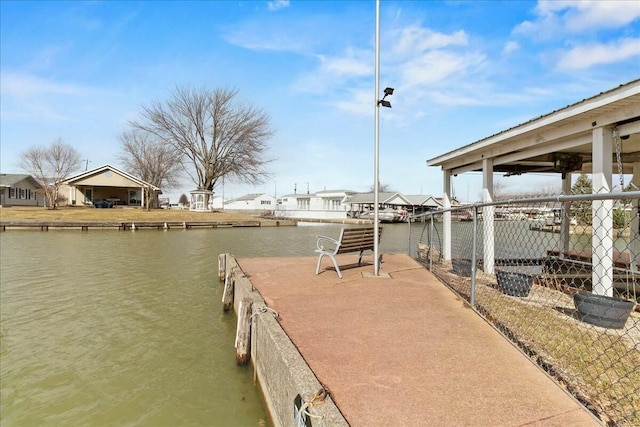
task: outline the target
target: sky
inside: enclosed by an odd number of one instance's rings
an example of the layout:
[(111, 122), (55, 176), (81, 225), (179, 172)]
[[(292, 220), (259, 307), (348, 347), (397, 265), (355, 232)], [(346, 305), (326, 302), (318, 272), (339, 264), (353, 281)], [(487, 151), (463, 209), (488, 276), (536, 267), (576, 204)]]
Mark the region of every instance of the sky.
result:
[[(176, 87), (238, 89), (238, 101), (262, 109), (269, 116), (274, 133), (267, 152), (271, 176), (263, 183), (226, 182), (214, 189), (227, 200), (250, 193), (286, 194), (341, 189), (362, 192), (372, 191), (374, 178), (376, 4), (374, 0), (342, 1), (275, 0), (231, 1), (0, 1), (0, 173), (24, 173), (17, 164), (20, 153), (33, 146), (46, 146), (59, 138), (80, 152), (85, 169), (109, 164), (120, 168), (120, 134), (129, 129), (129, 122), (138, 119), (143, 107), (167, 99)], [(426, 165), (427, 160), (633, 80), (640, 78), (640, 2), (636, 1), (380, 1), (380, 94), (385, 87), (394, 87), (390, 108), (379, 108), (379, 182), (388, 189), (410, 195), (443, 195), (442, 170)], [(494, 178), (504, 192), (560, 187), (560, 175), (527, 176)], [(453, 178), (453, 195), (463, 202), (480, 200), (481, 174), (467, 173)], [(164, 190), (173, 202), (196, 186), (187, 176), (178, 188)]]

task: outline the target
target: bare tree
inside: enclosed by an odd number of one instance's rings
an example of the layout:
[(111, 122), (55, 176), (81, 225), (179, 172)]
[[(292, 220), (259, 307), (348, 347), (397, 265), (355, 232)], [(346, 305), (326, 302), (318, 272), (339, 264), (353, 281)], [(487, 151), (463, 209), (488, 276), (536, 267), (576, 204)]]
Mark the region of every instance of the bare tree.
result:
[(20, 154), (19, 163), (20, 167), (29, 173), (42, 183), (46, 199), (48, 209), (58, 209), (59, 188), (63, 181), (70, 177), (72, 173), (79, 169), (82, 163), (81, 156), (77, 150), (64, 142), (60, 137), (48, 147), (33, 147)]
[(148, 184), (144, 189), (145, 206), (148, 210), (152, 207), (156, 207), (157, 203), (153, 187), (173, 188), (177, 186), (182, 169), (181, 154), (172, 147), (160, 141), (152, 134), (136, 129), (124, 132), (120, 136), (121, 146), (123, 153), (118, 156), (127, 171), (135, 174)]
[(238, 91), (234, 89), (199, 90), (185, 87), (177, 87), (166, 102), (157, 102), (143, 108), (141, 120), (130, 123), (133, 128), (146, 131), (155, 135), (184, 155), (183, 160), (192, 167), (194, 172), (191, 177), (199, 188), (213, 190), (221, 176), (255, 184), (262, 183), (270, 176), (266, 169), (269, 160), (265, 159), (268, 140), (273, 136), (268, 115), (257, 108), (236, 102)]

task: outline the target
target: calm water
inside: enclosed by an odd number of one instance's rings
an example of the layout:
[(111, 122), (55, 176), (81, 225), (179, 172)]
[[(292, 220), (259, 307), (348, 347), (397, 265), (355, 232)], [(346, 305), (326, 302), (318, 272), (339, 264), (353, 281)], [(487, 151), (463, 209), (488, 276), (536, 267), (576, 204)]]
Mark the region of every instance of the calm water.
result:
[[(250, 367), (236, 367), (233, 345), (236, 323), (234, 314), (222, 312), (222, 288), (217, 279), (217, 255), (227, 251), (241, 257), (313, 255), (316, 234), (338, 237), (339, 225), (322, 226), (171, 231), (142, 230), (134, 232), (96, 231), (5, 232), (0, 234), (0, 420), (3, 426), (94, 426), (117, 425), (156, 426), (259, 426), (271, 424)], [(386, 225), (381, 244), (382, 252), (406, 252), (406, 225)]]

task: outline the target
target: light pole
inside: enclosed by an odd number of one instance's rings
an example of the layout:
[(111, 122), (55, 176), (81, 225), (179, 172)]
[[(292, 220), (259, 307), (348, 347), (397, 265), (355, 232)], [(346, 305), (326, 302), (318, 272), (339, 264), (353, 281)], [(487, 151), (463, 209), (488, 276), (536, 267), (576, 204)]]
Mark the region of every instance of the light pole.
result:
[(379, 195), (379, 108), (381, 105), (385, 107), (391, 108), (391, 103), (384, 98), (393, 94), (394, 89), (387, 87), (384, 91), (384, 97), (380, 100), (379, 93), (379, 79), (380, 57), (380, 0), (376, 0), (376, 32), (375, 55), (375, 115), (374, 138), (374, 276), (379, 276)]

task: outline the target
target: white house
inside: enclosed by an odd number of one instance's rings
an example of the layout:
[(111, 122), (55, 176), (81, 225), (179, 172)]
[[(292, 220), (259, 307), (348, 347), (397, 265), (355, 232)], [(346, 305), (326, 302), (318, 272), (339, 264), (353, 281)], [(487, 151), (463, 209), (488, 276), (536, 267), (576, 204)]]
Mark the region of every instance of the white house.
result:
[(347, 190), (326, 190), (311, 194), (299, 194), (295, 193), (282, 196), (274, 214), (278, 217), (285, 218), (310, 219), (346, 219), (348, 215), (349, 205), (347, 202), (350, 197), (357, 193)]
[(262, 194), (248, 194), (232, 200), (225, 202), (224, 207), (227, 210), (239, 210), (262, 211), (273, 211), (276, 207), (276, 198), (263, 192)]

